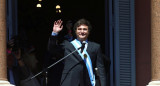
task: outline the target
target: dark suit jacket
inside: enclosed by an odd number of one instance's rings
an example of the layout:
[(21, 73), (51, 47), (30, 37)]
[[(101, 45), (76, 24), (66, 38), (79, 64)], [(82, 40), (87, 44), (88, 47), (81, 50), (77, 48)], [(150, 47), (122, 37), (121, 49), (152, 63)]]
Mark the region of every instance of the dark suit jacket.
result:
[[(26, 66), (22, 67), (18, 66), (13, 66), (11, 70), (12, 70), (13, 74), (13, 78), (16, 86), (20, 86), (20, 81), (23, 80), (25, 80), (28, 76), (29, 78), (30, 73), (27, 67)], [(9, 68), (7, 68), (7, 77), (9, 82), (10, 82), (9, 79), (10, 75), (9, 72)]]
[[(61, 82), (61, 86), (91, 86), (89, 77), (88, 72), (86, 66), (84, 62), (78, 53), (79, 52), (76, 52), (66, 58), (64, 61), (64, 68), (62, 73)], [(106, 86), (106, 74), (101, 52), (100, 45), (94, 42), (92, 42), (88, 41), (88, 44), (87, 51), (90, 56), (92, 63), (93, 70), (94, 74), (96, 74), (94, 68), (98, 67), (99, 76), (101, 84), (101, 86)], [(69, 54), (70, 53), (75, 50), (74, 46), (69, 42), (68, 41), (64, 41), (61, 45), (57, 45), (57, 37), (55, 36), (51, 36), (49, 40), (49, 44), (48, 48), (51, 54), (52, 52), (54, 56), (59, 54), (63, 56), (65, 56)]]

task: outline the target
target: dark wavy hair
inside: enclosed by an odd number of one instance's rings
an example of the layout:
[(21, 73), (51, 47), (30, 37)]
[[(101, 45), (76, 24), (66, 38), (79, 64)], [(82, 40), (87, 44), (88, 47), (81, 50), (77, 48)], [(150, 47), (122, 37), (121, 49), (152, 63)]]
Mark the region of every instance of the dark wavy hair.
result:
[(92, 27), (89, 21), (83, 18), (79, 20), (74, 24), (73, 30), (76, 31), (77, 27), (81, 26), (79, 25), (84, 25), (88, 26), (89, 31), (91, 31)]

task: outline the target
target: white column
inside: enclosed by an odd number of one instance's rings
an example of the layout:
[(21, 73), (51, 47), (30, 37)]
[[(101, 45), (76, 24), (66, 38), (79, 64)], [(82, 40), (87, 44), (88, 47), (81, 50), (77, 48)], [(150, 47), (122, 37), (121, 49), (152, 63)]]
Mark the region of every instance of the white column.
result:
[(6, 61), (6, 0), (0, 0), (0, 86), (14, 86), (10, 84), (7, 80), (7, 69), (6, 64), (7, 66)]
[(160, 86), (160, 9), (159, 11), (160, 7), (160, 0), (151, 0), (151, 68), (152, 66), (151, 70), (152, 68), (151, 73), (152, 73), (151, 82), (148, 82), (150, 83), (146, 86)]

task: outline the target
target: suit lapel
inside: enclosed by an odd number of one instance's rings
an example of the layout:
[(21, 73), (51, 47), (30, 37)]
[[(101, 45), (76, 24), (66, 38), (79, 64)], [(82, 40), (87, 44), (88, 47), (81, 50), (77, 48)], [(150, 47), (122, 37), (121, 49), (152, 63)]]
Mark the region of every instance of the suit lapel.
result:
[[(93, 46), (92, 48), (92, 44), (89, 40), (88, 43), (87, 51), (90, 56), (90, 51), (91, 53)], [(76, 52), (74, 53), (75, 57), (77, 57), (78, 62), (79, 61), (82, 61), (83, 60), (79, 54), (80, 53)], [(70, 42), (71, 46), (71, 51), (74, 51), (75, 49), (75, 48)]]
[[(81, 61), (82, 61), (82, 59), (78, 52), (75, 52), (73, 55), (75, 56), (78, 62)], [(72, 43), (70, 43), (71, 45), (71, 51), (74, 51), (75, 49), (75, 48)]]
[(87, 51), (90, 56), (90, 52), (92, 49), (92, 44), (89, 40), (88, 43)]

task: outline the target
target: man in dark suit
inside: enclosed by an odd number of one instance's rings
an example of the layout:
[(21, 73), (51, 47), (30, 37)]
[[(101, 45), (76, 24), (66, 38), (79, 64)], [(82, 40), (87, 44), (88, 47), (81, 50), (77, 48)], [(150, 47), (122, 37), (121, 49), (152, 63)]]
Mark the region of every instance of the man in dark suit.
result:
[(30, 73), (28, 69), (25, 65), (22, 58), (21, 53), (22, 55), (21, 50), (21, 49), (18, 44), (20, 43), (18, 43), (19, 39), (18, 41), (18, 36), (14, 36), (12, 39), (7, 42), (7, 78), (10, 83), (17, 86), (21, 86), (20, 83), (20, 81), (26, 79), (29, 75)]
[[(65, 60), (64, 58), (64, 66), (62, 74), (60, 86), (96, 86), (96, 81), (95, 76), (96, 73), (95, 68), (98, 68), (98, 73), (100, 80), (100, 85), (102, 86), (106, 86), (106, 74), (104, 64), (102, 57), (101, 48), (100, 50), (100, 45), (94, 42), (89, 41), (88, 38), (89, 35), (92, 28), (90, 23), (88, 20), (84, 19), (79, 19), (75, 24), (73, 29), (74, 29), (77, 38), (71, 42), (65, 41), (63, 43), (59, 44), (57, 42), (58, 36), (57, 38), (58, 33), (62, 30), (63, 27), (62, 22), (64, 21), (59, 20), (55, 21), (54, 24), (53, 28), (52, 35), (49, 40), (49, 44), (48, 47), (50, 54), (51, 52), (53, 56), (57, 56), (57, 55), (61, 56), (65, 56), (71, 53), (73, 54), (69, 55)], [(71, 52), (76, 51), (73, 53)]]
[(10, 83), (11, 84), (17, 86), (40, 86), (39, 81), (38, 83), (37, 79), (33, 79), (29, 81), (26, 80), (29, 80), (31, 78), (32, 74), (32, 73), (29, 68), (28, 68), (23, 60), (22, 54), (21, 50), (22, 50), (19, 46), (17, 41), (20, 41), (16, 38), (18, 37), (15, 37), (8, 41), (7, 46), (7, 78)]

